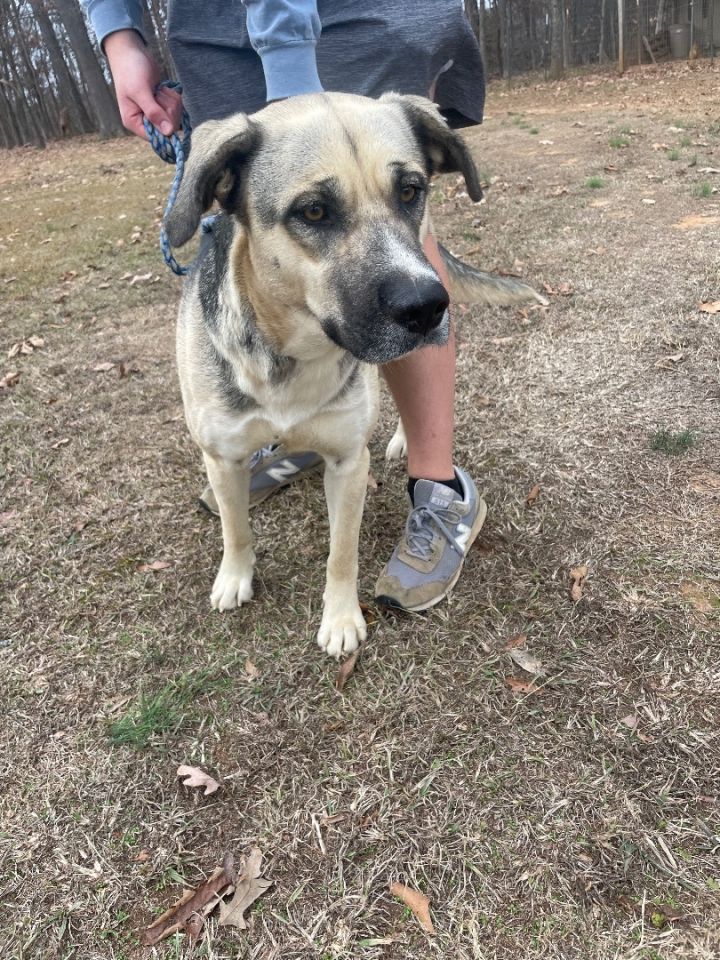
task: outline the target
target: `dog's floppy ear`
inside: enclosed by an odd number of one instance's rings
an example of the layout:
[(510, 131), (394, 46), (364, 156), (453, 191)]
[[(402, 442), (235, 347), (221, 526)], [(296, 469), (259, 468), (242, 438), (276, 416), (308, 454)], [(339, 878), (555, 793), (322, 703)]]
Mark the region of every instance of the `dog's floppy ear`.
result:
[(397, 103), (403, 110), (422, 148), (427, 160), (430, 174), (458, 172), (464, 177), (469, 197), (476, 202), (483, 196), (478, 173), (473, 159), (462, 137), (450, 128), (435, 104), (423, 97), (390, 93), (382, 96), (381, 101)]
[(259, 128), (244, 114), (237, 114), (224, 120), (213, 120), (203, 123), (193, 131), (190, 154), (186, 163), (180, 187), (172, 209), (166, 218), (165, 225), (170, 245), (180, 247), (190, 239), (198, 228), (202, 215), (209, 209), (216, 198), (225, 209), (232, 209), (235, 205), (243, 169), (259, 141)]

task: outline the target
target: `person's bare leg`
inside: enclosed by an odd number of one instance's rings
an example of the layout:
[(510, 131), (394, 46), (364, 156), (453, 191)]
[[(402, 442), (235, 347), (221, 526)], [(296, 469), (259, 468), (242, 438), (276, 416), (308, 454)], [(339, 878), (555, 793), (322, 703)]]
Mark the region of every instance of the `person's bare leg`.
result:
[[(426, 347), (383, 367), (383, 374), (395, 401), (406, 432), (408, 455), (408, 476), (432, 480), (447, 480), (454, 477), (453, 454), (455, 376), (455, 344), (454, 329), (451, 324), (450, 339), (445, 347)], [(434, 236), (429, 233), (424, 244), (424, 253), (447, 289), (448, 277)]]

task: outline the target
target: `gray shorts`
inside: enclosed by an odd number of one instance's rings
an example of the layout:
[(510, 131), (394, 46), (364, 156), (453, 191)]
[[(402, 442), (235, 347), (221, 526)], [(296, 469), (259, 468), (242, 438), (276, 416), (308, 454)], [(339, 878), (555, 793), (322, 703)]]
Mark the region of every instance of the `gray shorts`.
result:
[[(426, 96), (435, 82), (435, 100), (454, 128), (481, 122), (484, 99), (484, 75), (479, 49), (459, 0), (317, 0), (322, 32), (317, 49), (318, 72), (325, 90), (355, 93), (375, 97), (389, 91)], [(168, 34), (171, 52), (184, 90), (184, 99), (194, 127), (207, 119), (220, 118), (236, 112), (254, 113), (265, 105), (265, 83), (261, 60), (249, 44), (244, 5), (238, 0), (168, 0)]]

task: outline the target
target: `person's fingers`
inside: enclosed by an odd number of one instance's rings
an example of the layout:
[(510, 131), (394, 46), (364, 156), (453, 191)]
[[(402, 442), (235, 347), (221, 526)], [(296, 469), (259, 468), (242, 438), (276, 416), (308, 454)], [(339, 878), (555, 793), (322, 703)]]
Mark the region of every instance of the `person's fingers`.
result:
[(127, 98), (120, 98), (118, 104), (122, 122), (125, 128), (140, 138), (147, 139), (143, 123), (143, 112), (135, 102)]
[(180, 128), (182, 122), (183, 108), (182, 96), (176, 91), (165, 88), (159, 88), (156, 94), (156, 98), (170, 118), (173, 124), (173, 129), (176, 130)]
[(139, 109), (150, 122), (164, 134), (168, 136), (173, 133), (175, 128), (174, 121), (170, 114), (163, 107), (156, 97), (149, 93), (144, 93), (136, 97), (136, 102)]

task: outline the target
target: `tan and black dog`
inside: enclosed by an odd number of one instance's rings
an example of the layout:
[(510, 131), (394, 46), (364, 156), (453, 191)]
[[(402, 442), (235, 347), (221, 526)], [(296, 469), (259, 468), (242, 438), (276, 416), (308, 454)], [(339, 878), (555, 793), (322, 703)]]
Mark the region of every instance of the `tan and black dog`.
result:
[[(390, 93), (377, 100), (345, 94), (315, 94), (272, 104), (257, 114), (207, 122), (196, 129), (182, 185), (166, 225), (171, 244), (179, 247), (193, 236), (205, 211), (217, 200), (223, 209), (185, 286), (178, 322), (177, 354), (186, 418), (192, 436), (201, 449), (220, 513), (225, 553), (210, 596), (213, 608), (229, 610), (252, 598), (254, 558), (248, 515), (249, 461), (254, 449), (278, 441), (289, 451), (315, 450), (325, 459), (325, 488), (330, 525), (330, 548), (318, 644), (334, 658), (353, 651), (366, 634), (357, 594), (358, 541), (368, 474), (368, 442), (378, 416), (378, 367), (422, 346), (445, 344), (449, 334), (448, 295), (423, 253), (423, 239), (431, 227), (426, 194), (433, 173), (461, 172), (473, 201), (481, 198), (478, 174), (464, 141), (448, 127), (430, 100)], [(462, 301), (506, 304), (539, 297), (527, 285), (482, 274), (444, 252), (453, 294)], [(400, 429), (394, 447), (403, 444)]]

